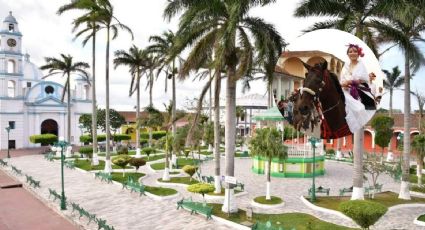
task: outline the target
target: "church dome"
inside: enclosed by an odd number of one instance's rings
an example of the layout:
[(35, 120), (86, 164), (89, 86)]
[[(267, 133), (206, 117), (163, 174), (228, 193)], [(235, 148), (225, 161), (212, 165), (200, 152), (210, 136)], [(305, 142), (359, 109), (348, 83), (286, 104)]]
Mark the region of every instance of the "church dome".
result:
[(44, 76), (42, 72), (34, 63), (30, 62), (29, 56), (30, 55), (26, 54), (23, 66), (23, 69), (24, 79), (33, 80), (41, 80), (43, 77)]
[(10, 11), (8, 16), (5, 18), (3, 22), (12, 23), (16, 24), (18, 23), (15, 17), (13, 16), (11, 11)]

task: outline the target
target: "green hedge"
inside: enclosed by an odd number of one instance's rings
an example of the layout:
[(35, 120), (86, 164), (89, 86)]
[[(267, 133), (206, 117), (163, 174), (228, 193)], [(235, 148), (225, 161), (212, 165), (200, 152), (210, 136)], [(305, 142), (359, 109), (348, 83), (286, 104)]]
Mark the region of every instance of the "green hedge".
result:
[[(153, 131), (152, 134), (152, 138), (156, 140), (157, 140), (165, 136), (166, 136), (166, 131)], [(142, 132), (140, 135), (141, 138), (144, 139), (149, 139), (149, 132)]]
[(93, 147), (91, 146), (82, 146), (81, 148), (80, 146), (79, 153), (84, 154), (88, 154), (93, 153)]
[[(113, 140), (117, 142), (119, 142), (125, 140), (130, 140), (131, 138), (131, 136), (126, 134), (117, 134), (113, 135)], [(83, 135), (81, 136), (80, 137), (80, 142), (85, 143), (92, 143), (93, 139), (91, 135)], [(101, 134), (97, 135), (97, 141), (100, 142), (106, 141), (106, 134)]]
[(335, 155), (336, 151), (333, 149), (327, 149), (326, 151), (326, 155)]
[(362, 200), (351, 200), (343, 202), (339, 205), (339, 210), (346, 215), (351, 218), (359, 225), (364, 229), (368, 229), (372, 225), (381, 217), (387, 212), (388, 208), (380, 203), (370, 201)]
[(47, 145), (52, 144), (58, 141), (58, 137), (56, 135), (52, 134), (43, 134), (39, 135), (33, 135), (29, 138), (31, 143), (35, 143), (36, 144), (41, 143), (39, 144)]

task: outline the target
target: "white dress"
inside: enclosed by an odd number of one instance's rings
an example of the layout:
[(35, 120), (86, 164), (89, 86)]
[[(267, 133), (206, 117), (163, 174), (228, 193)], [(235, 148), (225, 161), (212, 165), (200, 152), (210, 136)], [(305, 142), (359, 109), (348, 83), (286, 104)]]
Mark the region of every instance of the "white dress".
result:
[[(348, 125), (351, 132), (354, 133), (364, 126), (371, 119), (375, 113), (375, 110), (366, 110), (364, 105), (361, 103), (360, 99), (356, 99), (352, 97), (348, 89), (343, 89), (345, 100), (346, 120)], [(349, 64), (345, 65), (342, 71), (341, 76), (341, 82), (344, 82), (348, 80), (362, 80), (366, 82), (369, 82), (368, 74), (364, 65), (360, 60), (350, 71)]]

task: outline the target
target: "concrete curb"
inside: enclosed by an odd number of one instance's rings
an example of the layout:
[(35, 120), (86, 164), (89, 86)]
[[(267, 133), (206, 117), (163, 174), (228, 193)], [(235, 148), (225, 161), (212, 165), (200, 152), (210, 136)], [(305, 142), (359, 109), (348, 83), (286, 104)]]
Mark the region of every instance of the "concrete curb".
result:
[(147, 196), (153, 199), (154, 200), (160, 201), (169, 200), (180, 196), (180, 194), (178, 191), (176, 194), (167, 196), (159, 196), (145, 191), (146, 196)]
[(406, 208), (416, 208), (421, 207), (421, 208), (425, 207), (425, 204), (413, 203), (411, 204), (401, 204), (393, 206), (388, 208), (388, 211), (390, 211)]
[(410, 194), (417, 197), (425, 198), (425, 193), (416, 192), (414, 191), (410, 191)]
[(270, 205), (264, 204), (259, 203), (254, 201), (254, 199), (251, 200), (251, 205), (258, 208), (265, 209), (272, 209), (282, 207), (285, 205), (285, 202), (281, 201), (283, 202), (279, 204)]
[(340, 217), (347, 220), (353, 221), (353, 220), (342, 213), (337, 211), (332, 210), (320, 207), (317, 206), (313, 204), (304, 198), (304, 196), (301, 196), (300, 198), (303, 203), (312, 209), (318, 211), (326, 213), (332, 215)]
[(235, 229), (242, 230), (250, 230), (251, 228), (234, 222), (224, 219), (220, 217), (218, 217), (214, 215), (212, 215), (212, 219), (216, 221), (226, 225)]
[(162, 185), (167, 186), (168, 184), (168, 186), (172, 185), (173, 186), (177, 186), (186, 188), (190, 185), (178, 183), (169, 183), (159, 182), (157, 179), (156, 182), (158, 185)]
[(420, 222), (417, 218), (415, 219), (414, 219), (413, 223), (417, 225), (425, 227), (425, 222), (421, 221)]

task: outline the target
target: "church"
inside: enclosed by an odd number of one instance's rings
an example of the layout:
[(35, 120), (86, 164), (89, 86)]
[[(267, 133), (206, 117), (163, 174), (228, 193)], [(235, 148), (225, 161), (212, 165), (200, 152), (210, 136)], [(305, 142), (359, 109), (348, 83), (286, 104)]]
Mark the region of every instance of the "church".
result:
[[(40, 146), (29, 142), (29, 136), (37, 134), (42, 134), (51, 133), (60, 136), (66, 137), (67, 111), (67, 103), (61, 101), (64, 86), (58, 83), (43, 78), (44, 75), (38, 67), (30, 61), (30, 55), (22, 53), (22, 34), (19, 29), (17, 19), (10, 13), (3, 21), (0, 30), (0, 128), (0, 149), (15, 148), (28, 148)], [(78, 144), (82, 131), (79, 127), (79, 117), (85, 113), (91, 113), (91, 87), (86, 81), (81, 78), (73, 78), (74, 83), (71, 92), (71, 144)], [(9, 133), (6, 131), (9, 126)]]

